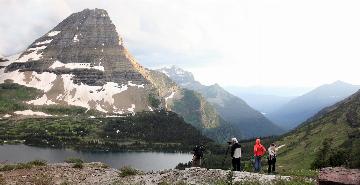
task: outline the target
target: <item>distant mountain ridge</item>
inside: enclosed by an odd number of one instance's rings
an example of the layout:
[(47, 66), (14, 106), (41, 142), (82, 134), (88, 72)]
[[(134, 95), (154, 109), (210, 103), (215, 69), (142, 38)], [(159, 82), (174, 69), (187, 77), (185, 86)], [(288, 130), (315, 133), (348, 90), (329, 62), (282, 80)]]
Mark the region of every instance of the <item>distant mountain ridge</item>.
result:
[[(341, 161), (343, 157), (347, 160), (344, 161), (348, 167), (355, 168), (360, 168), (360, 90), (334, 105), (324, 108), (315, 115), (299, 126), (295, 129), (281, 137), (276, 143), (285, 146), (279, 150), (279, 165), (285, 164), (292, 169), (303, 169), (310, 168), (314, 162), (318, 164), (324, 163), (326, 166), (326, 160), (330, 159), (336, 155), (335, 159)], [(315, 161), (321, 149), (322, 152), (319, 161)], [(328, 144), (324, 144), (326, 141)], [(323, 147), (329, 147), (324, 149)]]
[(237, 93), (233, 93), (237, 96), (242, 98), (250, 106), (255, 109), (259, 111), (266, 116), (268, 114), (278, 109), (287, 103), (295, 97), (290, 97), (280, 96), (265, 94), (259, 94), (255, 92), (251, 93), (249, 92), (247, 93), (243, 92), (239, 92)]
[(201, 83), (195, 80), (193, 74), (175, 66), (170, 67), (158, 69), (158, 71), (162, 72), (173, 80), (182, 87), (196, 91), (203, 95), (216, 109), (222, 117), (232, 125), (240, 130), (244, 138), (248, 138), (262, 136), (267, 136), (280, 134), (282, 131), (281, 129), (270, 121), (259, 112), (253, 109), (249, 106), (241, 99), (231, 94), (225, 90), (217, 84), (209, 86), (202, 85)]
[(337, 81), (333, 83), (320, 86), (309, 92), (303, 95), (292, 100), (280, 108), (276, 111), (269, 114), (267, 116), (270, 120), (286, 129), (290, 129), (294, 128), (298, 125), (314, 115), (319, 111), (324, 108), (342, 100), (347, 97), (351, 95), (360, 89), (360, 85), (355, 85), (349, 84), (341, 81)]

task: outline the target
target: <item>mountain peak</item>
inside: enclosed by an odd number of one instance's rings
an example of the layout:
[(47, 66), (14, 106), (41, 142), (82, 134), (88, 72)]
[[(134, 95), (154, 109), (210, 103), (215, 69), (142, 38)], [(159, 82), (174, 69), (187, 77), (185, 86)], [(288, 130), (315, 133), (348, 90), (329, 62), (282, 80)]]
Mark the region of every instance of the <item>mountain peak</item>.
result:
[(328, 85), (352, 85), (352, 84), (339, 80), (335, 81), (332, 83)]
[(191, 75), (193, 74), (189, 72), (184, 70), (184, 69), (181, 68), (175, 65), (170, 66), (172, 67), (165, 67), (165, 69), (167, 69), (173, 72), (177, 75), (191, 74)]
[(193, 74), (190, 72), (186, 71), (183, 69), (174, 65), (170, 66), (172, 67), (164, 67), (157, 70), (163, 73), (172, 79), (177, 83), (182, 84), (187, 83), (191, 83), (195, 82), (195, 80)]
[[(113, 23), (105, 10), (101, 9), (86, 9), (80, 12), (72, 14), (61, 22), (49, 32), (33, 42), (20, 56), (14, 63), (6, 68), (6, 71), (12, 71), (20, 69), (33, 70), (38, 72), (49, 71), (55, 71), (58, 73), (67, 73), (66, 69), (70, 68), (71, 71), (79, 67), (83, 69), (97, 70), (97, 80), (89, 81), (85, 79), (79, 79), (76, 81), (92, 85), (104, 85), (106, 81), (110, 81), (122, 83), (127, 83), (129, 80), (142, 84), (148, 83), (134, 68), (130, 55), (126, 49), (122, 44), (122, 40), (119, 36)], [(80, 78), (81, 75), (75, 75)]]
[(80, 106), (89, 109), (94, 109), (106, 113), (132, 113), (145, 110), (152, 110), (146, 98), (151, 91), (151, 84), (139, 70), (139, 67), (135, 60), (122, 44), (122, 40), (119, 36), (113, 23), (105, 10), (101, 9), (87, 9), (70, 15), (47, 33), (33, 42), (16, 60), (5, 66), (1, 69), (4, 74), (1, 76), (0, 83), (8, 79), (13, 80), (14, 83), (37, 88), (44, 92), (43, 97), (28, 102), (28, 104), (41, 105), (46, 105), (55, 104)]

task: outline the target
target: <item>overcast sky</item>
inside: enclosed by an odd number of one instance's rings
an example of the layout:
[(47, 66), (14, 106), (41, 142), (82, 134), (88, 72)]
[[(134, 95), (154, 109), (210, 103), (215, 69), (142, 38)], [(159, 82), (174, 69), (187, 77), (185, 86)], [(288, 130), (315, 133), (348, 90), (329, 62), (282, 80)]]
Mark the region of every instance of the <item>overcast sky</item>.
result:
[(199, 81), (206, 84), (218, 83), (224, 86), (263, 86), (314, 87), (322, 84), (340, 80), (355, 84), (360, 84), (360, 64), (360, 1), (356, 0), (303, 0), (299, 1), (285, 0), (265, 0), (261, 1), (249, 0), (203, 0), (105, 0), (0, 0), (1, 9), (0, 14), (0, 54), (9, 55), (21, 51), (36, 39), (47, 32), (70, 14), (86, 8), (102, 8), (107, 10), (118, 31), (124, 39), (126, 45), (144, 67), (155, 68), (174, 64), (192, 72)]

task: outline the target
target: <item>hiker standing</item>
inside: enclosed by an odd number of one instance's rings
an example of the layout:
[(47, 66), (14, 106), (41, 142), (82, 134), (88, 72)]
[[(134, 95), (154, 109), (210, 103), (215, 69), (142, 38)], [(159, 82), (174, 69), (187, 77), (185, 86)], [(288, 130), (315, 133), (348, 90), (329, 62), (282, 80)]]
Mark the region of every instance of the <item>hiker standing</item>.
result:
[(275, 144), (273, 142), (268, 149), (268, 154), (269, 152), (268, 159), (268, 173), (275, 172), (275, 168), (276, 158), (277, 148)]
[(196, 145), (193, 149), (193, 156), (192, 163), (192, 167), (200, 167), (201, 165), (202, 160), (203, 156), (204, 148), (203, 146)]
[(240, 171), (241, 169), (241, 147), (236, 138), (232, 138), (231, 141), (232, 145), (231, 146), (231, 153), (232, 161), (233, 171)]
[(260, 143), (260, 139), (258, 138), (257, 137), (256, 142), (254, 146), (254, 153), (255, 163), (254, 168), (255, 172), (260, 172), (261, 168), (261, 157), (265, 154), (266, 150), (264, 146)]

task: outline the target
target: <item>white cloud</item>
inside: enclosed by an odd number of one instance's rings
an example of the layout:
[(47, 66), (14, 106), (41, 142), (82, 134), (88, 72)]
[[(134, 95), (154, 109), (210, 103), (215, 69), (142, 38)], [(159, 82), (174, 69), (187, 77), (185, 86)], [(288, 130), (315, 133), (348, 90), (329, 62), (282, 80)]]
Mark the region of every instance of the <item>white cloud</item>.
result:
[(46, 32), (72, 12), (80, 11), (85, 8), (103, 8), (108, 10), (110, 16), (129, 49), (145, 67), (152, 67), (175, 64), (193, 72), (196, 78), (205, 83), (218, 83), (222, 85), (315, 86), (337, 80), (347, 81), (351, 83), (360, 84), (360, 79), (358, 73), (360, 57), (360, 26), (357, 22), (360, 15), (360, 1), (320, 0), (306, 0), (302, 1), (284, 0), (266, 1), (247, 1), (229, 0), (225, 1), (177, 0), (114, 0), (106, 1), (86, 0), (38, 1), (12, 1), (8, 3), (0, 1), (4, 11), (0, 12), (1, 35), (0, 40), (0, 53), (7, 54), (21, 49)]
[(0, 0), (1, 9), (0, 16), (0, 53), (6, 56), (16, 53), (25, 49), (36, 39), (44, 34), (57, 24), (60, 21), (68, 16), (71, 12), (66, 3), (62, 0), (54, 0), (50, 1), (38, 0)]

